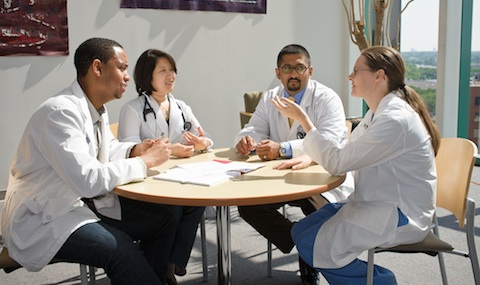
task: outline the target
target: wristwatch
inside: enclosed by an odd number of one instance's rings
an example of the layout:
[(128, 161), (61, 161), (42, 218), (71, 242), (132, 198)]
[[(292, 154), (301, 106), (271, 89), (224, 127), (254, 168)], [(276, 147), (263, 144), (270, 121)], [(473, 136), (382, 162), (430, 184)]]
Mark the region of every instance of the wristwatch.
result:
[(286, 143), (282, 142), (281, 144), (280, 142), (279, 156), (282, 157), (286, 157), (287, 151), (287, 147)]

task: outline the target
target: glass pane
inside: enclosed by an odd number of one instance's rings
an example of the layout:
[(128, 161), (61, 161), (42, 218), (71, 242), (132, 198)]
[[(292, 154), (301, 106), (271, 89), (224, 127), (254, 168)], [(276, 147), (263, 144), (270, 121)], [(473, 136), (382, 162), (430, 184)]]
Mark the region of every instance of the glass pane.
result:
[(477, 16), (480, 15), (480, 1), (476, 0), (478, 1), (473, 1), (473, 8), (472, 31), (472, 43), (470, 83), (470, 99), (469, 124), (468, 135), (469, 139), (473, 141), (478, 145), (480, 145), (479, 131), (480, 129), (480, 120), (479, 116), (480, 112), (480, 34), (480, 17)]
[(432, 117), (435, 118), (436, 95), (437, 75), (437, 54), (438, 36), (439, 0), (431, 0), (413, 1), (405, 8), (409, 1), (402, 0), (402, 9), (406, 8), (401, 15), (400, 50), (405, 61), (406, 65), (406, 84), (416, 90), (423, 98), (427, 106)]

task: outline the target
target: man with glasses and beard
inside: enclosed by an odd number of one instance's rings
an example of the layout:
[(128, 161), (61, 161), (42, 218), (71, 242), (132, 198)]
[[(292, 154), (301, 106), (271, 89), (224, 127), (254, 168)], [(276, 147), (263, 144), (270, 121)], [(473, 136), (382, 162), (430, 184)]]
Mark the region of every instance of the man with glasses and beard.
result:
[[(303, 46), (292, 44), (282, 48), (277, 58), (276, 76), (281, 81), (281, 85), (267, 91), (260, 100), (250, 120), (239, 133), (236, 137), (234, 144), (238, 154), (247, 156), (255, 152), (263, 160), (270, 160), (281, 159), (274, 169), (281, 169), (290, 168), (294, 170), (305, 168), (311, 165), (312, 159), (302, 151), (302, 140), (305, 134), (300, 124), (282, 115), (274, 106), (271, 101), (275, 96), (284, 97), (294, 101), (304, 109), (319, 131), (338, 139), (340, 143), (345, 140), (347, 136), (344, 108), (340, 97), (331, 89), (312, 79), (313, 69), (308, 51)], [(344, 184), (339, 187), (319, 195), (299, 200), (265, 205), (247, 206), (238, 207), (241, 217), (284, 253), (290, 253), (294, 246), (290, 233), (293, 223), (277, 210), (286, 204), (293, 206), (300, 207), (305, 215), (312, 213), (329, 202), (338, 202), (346, 199), (353, 190), (353, 181), (349, 174)], [(319, 277), (317, 271), (298, 258), (302, 282), (307, 285), (319, 283)]]

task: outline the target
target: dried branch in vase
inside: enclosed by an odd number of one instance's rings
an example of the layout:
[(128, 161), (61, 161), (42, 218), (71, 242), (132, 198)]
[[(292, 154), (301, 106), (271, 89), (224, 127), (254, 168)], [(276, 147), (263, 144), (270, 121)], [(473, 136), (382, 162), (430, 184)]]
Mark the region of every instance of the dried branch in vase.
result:
[[(399, 44), (400, 16), (398, 17), (394, 38), (395, 40), (393, 45), (389, 31), (390, 31), (389, 27), (391, 19), (392, 6), (395, 1), (389, 0), (367, 0), (367, 2), (364, 0), (350, 0), (348, 6), (345, 0), (342, 1), (347, 18), (350, 38), (353, 43), (358, 46), (360, 51), (373, 45), (383, 45), (392, 47), (398, 50), (399, 48)], [(375, 29), (371, 27), (373, 21), (371, 21), (370, 12), (372, 9), (372, 4), (375, 18)], [(413, 0), (409, 0), (406, 4), (404, 8), (400, 11), (400, 15), (406, 8)], [(369, 35), (372, 30), (376, 31), (374, 35)], [(367, 16), (365, 18), (365, 11), (367, 12)], [(358, 13), (359, 18), (356, 17)]]

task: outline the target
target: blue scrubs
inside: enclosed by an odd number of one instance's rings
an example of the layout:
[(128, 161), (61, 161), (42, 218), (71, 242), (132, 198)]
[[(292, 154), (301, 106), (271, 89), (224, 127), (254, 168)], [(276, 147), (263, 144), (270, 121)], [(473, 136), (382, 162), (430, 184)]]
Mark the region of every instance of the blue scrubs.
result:
[[(334, 216), (345, 203), (330, 203), (296, 223), (294, 225), (291, 231), (292, 238), (297, 248), (299, 255), (306, 263), (313, 267), (314, 242), (317, 234), (321, 226), (333, 216)], [(337, 269), (328, 269), (316, 268), (327, 280), (331, 284), (354, 285), (366, 283), (367, 269), (367, 262), (360, 260), (357, 258), (347, 265)], [(374, 285), (388, 285), (397, 284), (394, 274), (389, 270), (375, 264), (374, 269)], [(407, 224), (408, 220), (403, 213), (399, 210), (399, 220), (398, 227)]]

